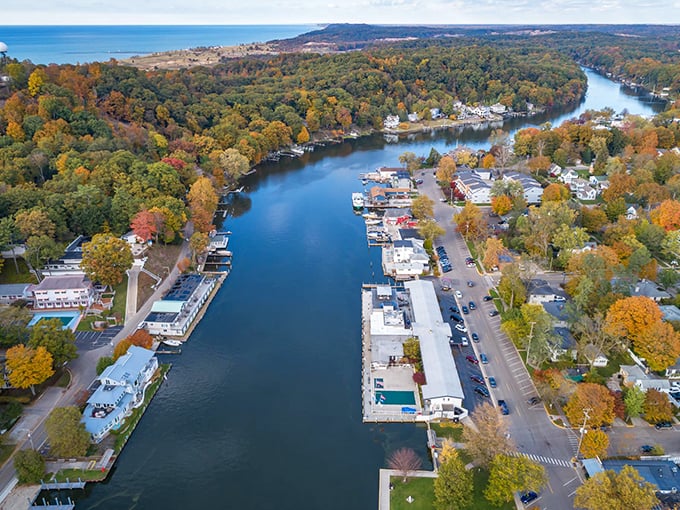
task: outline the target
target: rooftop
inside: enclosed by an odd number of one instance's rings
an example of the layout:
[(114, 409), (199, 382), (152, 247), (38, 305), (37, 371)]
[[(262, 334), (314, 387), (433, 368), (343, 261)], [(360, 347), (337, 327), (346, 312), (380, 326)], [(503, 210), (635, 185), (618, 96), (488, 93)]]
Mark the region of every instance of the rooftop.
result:
[(680, 321), (680, 310), (677, 306), (673, 305), (660, 305), (659, 307), (662, 312), (664, 320), (669, 321)]
[(17, 284), (0, 284), (0, 296), (10, 296), (23, 295), (27, 288), (32, 284), (26, 283), (21, 283)]
[(668, 460), (605, 460), (601, 462), (605, 469), (614, 471), (618, 473), (627, 465), (635, 468), (643, 479), (656, 486), (659, 491), (670, 492), (680, 487), (680, 473), (676, 464)]
[(148, 363), (154, 356), (154, 352), (134, 345), (129, 347), (127, 353), (122, 356), (112, 365), (106, 368), (99, 377), (100, 380), (109, 379), (120, 382), (132, 383), (143, 370)]
[(170, 289), (162, 299), (170, 301), (187, 301), (199, 286), (203, 280), (203, 276), (198, 274), (181, 274)]
[(90, 288), (91, 282), (83, 275), (63, 275), (61, 276), (48, 276), (44, 278), (42, 282), (32, 287), (33, 292), (34, 291), (65, 290), (82, 289)]
[(639, 281), (631, 291), (631, 296), (644, 296), (649, 297), (653, 299), (658, 299), (671, 298), (670, 294), (665, 291), (654, 282), (644, 279)]

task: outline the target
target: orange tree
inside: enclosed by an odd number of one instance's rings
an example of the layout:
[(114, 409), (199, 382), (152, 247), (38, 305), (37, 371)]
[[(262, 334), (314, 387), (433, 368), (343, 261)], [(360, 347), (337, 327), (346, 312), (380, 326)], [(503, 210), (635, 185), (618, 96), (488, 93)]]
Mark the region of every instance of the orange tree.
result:
[(667, 395), (664, 393), (650, 388), (645, 395), (645, 400), (643, 404), (643, 410), (645, 419), (651, 423), (656, 423), (664, 421), (671, 421), (673, 417), (673, 410)]
[(635, 341), (648, 333), (651, 328), (662, 320), (662, 313), (658, 306), (654, 301), (647, 297), (641, 296), (633, 296), (618, 300), (610, 306), (606, 316), (605, 331), (609, 334), (620, 337), (625, 337)]
[(580, 448), (580, 452), (583, 457), (586, 458), (602, 457), (606, 452), (609, 445), (609, 440), (607, 434), (600, 430), (589, 430), (583, 437)]
[(680, 334), (676, 332), (671, 324), (666, 322), (658, 322), (650, 327), (647, 333), (637, 339), (634, 343), (636, 353), (645, 359), (650, 369), (657, 371), (665, 370), (669, 366), (673, 365), (680, 355)]
[(591, 383), (583, 383), (578, 385), (575, 391), (565, 406), (565, 413), (570, 422), (573, 427), (579, 427), (583, 425), (586, 409), (588, 418), (585, 423), (586, 427), (598, 427), (604, 424), (609, 424), (613, 422), (614, 418), (614, 398), (606, 387), (599, 384)]

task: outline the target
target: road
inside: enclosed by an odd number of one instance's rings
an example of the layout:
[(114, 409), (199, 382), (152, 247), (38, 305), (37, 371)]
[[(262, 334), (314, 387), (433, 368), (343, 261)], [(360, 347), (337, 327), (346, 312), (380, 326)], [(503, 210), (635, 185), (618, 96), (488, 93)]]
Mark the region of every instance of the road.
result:
[[(504, 399), (509, 407), (509, 431), (520, 452), (546, 466), (550, 484), (542, 492), (535, 506), (547, 510), (573, 509), (573, 493), (581, 483), (576, 471), (570, 466), (570, 460), (575, 455), (578, 439), (572, 432), (553, 425), (542, 404), (530, 406), (526, 400), (538, 394), (515, 347), (500, 329), (500, 316), (490, 317), (488, 312), (495, 309), (492, 301), (484, 303), (483, 298), (493, 286), (492, 277), (479, 274), (476, 268), (467, 268), (464, 261), (470, 254), (461, 235), (457, 233), (452, 219), (456, 208), (439, 200), (443, 197), (431, 170), (418, 177), (424, 181), (419, 187), (420, 192), (426, 194), (435, 201), (434, 212), (435, 218), (447, 233), (437, 242), (446, 248), (454, 270), (443, 276), (453, 281), (453, 289), (462, 292), (462, 299), (457, 299), (459, 307), (472, 301), (477, 305), (477, 309), (464, 316), (469, 336), (473, 331), (480, 336), (480, 343), (470, 342), (469, 347), (454, 347), (452, 351), (461, 379), (466, 397), (464, 405), (471, 410), (484, 398), (473, 392), (475, 384), (469, 379), (470, 372), (479, 370), (487, 381), (488, 376), (495, 376), (498, 385), (496, 389), (488, 388), (495, 406), (498, 399)], [(448, 305), (454, 297), (453, 290), (445, 293), (439, 289), (445, 316), (449, 318)], [(486, 353), (489, 363), (473, 366), (465, 357), (474, 354), (479, 361), (481, 353)], [(468, 281), (473, 283), (472, 287), (467, 286)]]
[[(11, 430), (9, 443), (14, 442), (20, 445), (20, 450), (34, 447), (38, 449), (47, 441), (47, 434), (44, 426), (44, 422), (50, 411), (56, 407), (74, 405), (80, 396), (90, 387), (96, 376), (96, 364), (100, 357), (112, 355), (114, 345), (134, 332), (141, 321), (148, 315), (154, 302), (158, 299), (168, 290), (180, 273), (175, 263), (173, 268), (168, 277), (158, 287), (153, 294), (132, 317), (126, 317), (125, 326), (109, 345), (90, 350), (78, 350), (79, 357), (69, 363), (68, 368), (71, 374), (71, 381), (67, 389), (55, 387), (48, 388), (34, 403), (24, 409), (24, 414)], [(9, 485), (15, 476), (15, 470), (11, 461), (0, 468), (0, 502), (2, 495), (6, 495), (3, 489)], [(189, 255), (189, 244), (185, 241), (178, 257), (178, 261)]]

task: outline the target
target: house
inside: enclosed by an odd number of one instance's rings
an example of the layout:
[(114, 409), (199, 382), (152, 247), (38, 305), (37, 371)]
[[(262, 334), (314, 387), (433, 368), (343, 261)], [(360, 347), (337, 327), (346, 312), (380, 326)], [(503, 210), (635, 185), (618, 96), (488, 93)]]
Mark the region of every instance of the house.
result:
[(660, 309), (663, 315), (663, 320), (671, 322), (672, 321), (680, 321), (680, 310), (677, 306), (673, 305), (659, 305), (659, 309)]
[(561, 175), (563, 168), (555, 163), (552, 163), (548, 170), (548, 174), (552, 177), (557, 177)]
[(643, 279), (636, 283), (634, 289), (631, 290), (631, 296), (643, 296), (648, 297), (658, 303), (662, 299), (666, 299), (672, 297), (669, 293), (665, 291), (654, 282), (644, 279)]
[(145, 391), (152, 379), (158, 367), (158, 363), (153, 351), (136, 346), (131, 346), (126, 353), (113, 364), (106, 368), (96, 380), (100, 384), (87, 401), (82, 420), (93, 441), (100, 442), (108, 432), (119, 428), (126, 417), (137, 407), (143, 403)]
[(577, 199), (584, 201), (591, 201), (596, 199), (599, 191), (588, 185), (577, 190), (575, 194)]
[(558, 178), (561, 182), (571, 187), (573, 182), (580, 178), (579, 174), (575, 170), (571, 168), (565, 171), (562, 171)]
[(397, 240), (391, 245), (383, 247), (382, 254), (382, 260), (383, 270), (385, 275), (399, 280), (411, 278), (420, 275), (424, 272), (429, 270), (429, 256), (424, 248), (424, 241), (416, 239), (410, 239), (408, 240)]
[(384, 119), (383, 123), (383, 127), (386, 129), (395, 129), (399, 127), (400, 121), (399, 117), (396, 115), (389, 115)]
[(492, 104), (489, 108), (490, 111), (495, 114), (500, 115), (504, 114), (507, 110), (506, 106), (500, 103)]
[(130, 231), (120, 237), (122, 238), (121, 239), (127, 242), (131, 246), (145, 242), (144, 241), (144, 240), (138, 236), (132, 231)]
[(589, 184), (599, 190), (603, 190), (609, 188), (609, 181), (606, 175), (598, 175), (600, 176), (591, 175), (589, 178)]
[(538, 279), (534, 279), (529, 282), (528, 289), (528, 294), (527, 301), (531, 304), (541, 304), (541, 303), (557, 301), (562, 302), (566, 301), (566, 294), (563, 290), (551, 286), (546, 280)]
[(666, 458), (656, 458), (654, 459), (641, 459), (637, 460), (631, 459), (622, 460), (606, 459), (601, 462), (603, 469), (620, 473), (626, 465), (634, 468), (645, 481), (655, 486), (658, 493), (665, 494), (675, 494), (680, 486), (680, 471), (676, 463)]
[(491, 202), (490, 194), (492, 182), (485, 180), (474, 170), (463, 170), (456, 173), (454, 177), (454, 185), (459, 194), (465, 197), (465, 200), (477, 204), (487, 204)]
[(57, 259), (48, 261), (42, 271), (45, 275), (53, 275), (85, 274), (81, 268), (83, 244), (88, 243), (90, 239), (80, 235), (66, 247), (61, 257)]
[(624, 385), (629, 386), (636, 386), (645, 393), (648, 389), (652, 389), (669, 394), (672, 390), (673, 386), (669, 380), (651, 376), (646, 369), (644, 369), (637, 365), (620, 365), (619, 375), (621, 376)]
[(9, 305), (17, 301), (24, 300), (28, 300), (32, 298), (32, 295), (29, 290), (32, 284), (24, 283), (18, 284), (4, 284), (0, 285), (0, 305)]
[(608, 363), (608, 358), (603, 353), (600, 349), (593, 344), (589, 344), (584, 347), (582, 354), (588, 361), (592, 367), (606, 367)]
[(572, 359), (576, 359), (576, 341), (567, 327), (555, 327), (553, 330), (557, 341), (549, 345), (550, 359), (553, 362), (557, 362), (566, 355), (570, 356)]
[(207, 249), (210, 252), (214, 252), (218, 250), (223, 250), (227, 248), (229, 240), (228, 233), (217, 232), (217, 231), (212, 230), (209, 235), (209, 243)]
[(435, 120), (440, 118), (443, 117), (439, 108), (430, 108), (430, 113), (431, 119)]
[(562, 327), (567, 328), (569, 316), (563, 302), (557, 301), (550, 301), (548, 302), (542, 302), (541, 304), (546, 312), (552, 316), (553, 322), (554, 327)]
[(531, 204), (540, 203), (542, 198), (543, 190), (539, 182), (532, 177), (528, 175), (516, 172), (510, 172), (503, 175), (503, 180), (513, 180), (521, 183), (524, 191), (524, 197), (527, 203)]
[(26, 290), (32, 294), (35, 309), (88, 308), (94, 303), (94, 290), (91, 282), (82, 274), (71, 274), (73, 275), (51, 276), (45, 277), (42, 282), (36, 285), (32, 285)]
[(412, 213), (409, 209), (397, 208), (389, 208), (384, 211), (383, 220), (384, 224), (389, 225), (400, 225), (405, 224), (411, 221), (412, 217)]
[(409, 113), (407, 116), (409, 122), (414, 123), (419, 121), (419, 117), (417, 113)]
[(630, 206), (626, 211), (626, 219), (631, 220), (635, 220), (639, 218), (637, 211), (634, 206)]
[(170, 289), (161, 300), (154, 302), (150, 312), (140, 324), (139, 328), (145, 328), (151, 335), (178, 336), (183, 336), (187, 331), (216, 284), (216, 278), (198, 274), (181, 274)]
[(665, 377), (669, 378), (670, 379), (680, 379), (680, 358), (678, 358), (674, 364), (666, 368), (665, 373)]

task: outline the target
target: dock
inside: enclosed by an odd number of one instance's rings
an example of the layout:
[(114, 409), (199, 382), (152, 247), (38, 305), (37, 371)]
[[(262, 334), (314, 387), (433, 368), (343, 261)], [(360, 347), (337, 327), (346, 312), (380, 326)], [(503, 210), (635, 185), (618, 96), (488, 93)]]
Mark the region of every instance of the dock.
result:
[(41, 481), (41, 490), (63, 490), (84, 489), (86, 485), (86, 482), (79, 479), (78, 481), (69, 481), (67, 478), (66, 482), (45, 482)]

